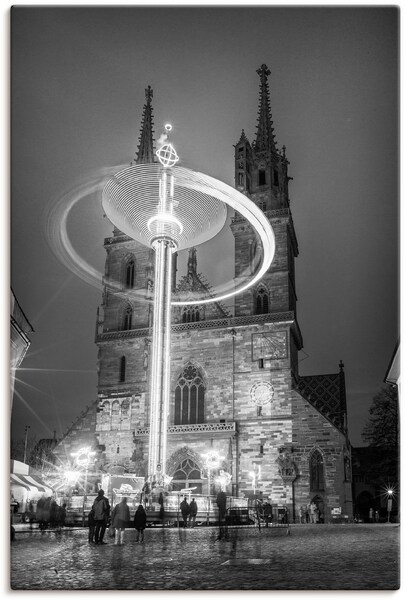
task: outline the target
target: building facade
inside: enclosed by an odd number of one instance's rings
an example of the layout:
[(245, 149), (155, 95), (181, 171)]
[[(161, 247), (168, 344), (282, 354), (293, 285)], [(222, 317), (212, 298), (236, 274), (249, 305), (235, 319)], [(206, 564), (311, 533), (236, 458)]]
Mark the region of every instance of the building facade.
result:
[(16, 371), (20, 366), (26, 354), (31, 342), (28, 336), (34, 331), (31, 325), (19, 304), (13, 291), (11, 289), (10, 300), (10, 366), (11, 372), (10, 385), (11, 391), (10, 398), (12, 404), (14, 392)]
[[(235, 187), (255, 202), (272, 225), (276, 241), (276, 253), (271, 267), (259, 283), (236, 297), (233, 314), (219, 302), (172, 307), (171, 394), (168, 434), (167, 472), (174, 490), (192, 486), (196, 493), (214, 493), (218, 487), (217, 476), (228, 477), (227, 492), (236, 496), (261, 494), (275, 505), (288, 507), (294, 518), (300, 508), (315, 500), (323, 521), (330, 521), (332, 513), (352, 517), (350, 444), (347, 438), (345, 380), (342, 362), (334, 374), (300, 377), (298, 369), (298, 353), (303, 343), (296, 312), (295, 261), (298, 256), (298, 245), (290, 207), (288, 164), (285, 146), (281, 152), (277, 149), (273, 128), (268, 80), (271, 71), (263, 64), (259, 70), (259, 106), (256, 138), (251, 145), (243, 130), (235, 148)], [(153, 319), (153, 251), (135, 242), (115, 228), (104, 242), (106, 257), (102, 306), (98, 309), (95, 341), (98, 347), (98, 398), (79, 418), (66, 434), (56, 450), (60, 453), (70, 453), (82, 445), (91, 445), (98, 450), (98, 468), (105, 473), (120, 467), (139, 476), (146, 475), (149, 430), (150, 348)], [(254, 271), (260, 258), (260, 244), (246, 219), (235, 213), (231, 225), (235, 246), (235, 283), (239, 283)], [(173, 298), (191, 300), (214, 295), (211, 287), (197, 269), (197, 250), (190, 248), (186, 273), (177, 282), (174, 264)], [(154, 161), (152, 90), (147, 88), (136, 163)]]

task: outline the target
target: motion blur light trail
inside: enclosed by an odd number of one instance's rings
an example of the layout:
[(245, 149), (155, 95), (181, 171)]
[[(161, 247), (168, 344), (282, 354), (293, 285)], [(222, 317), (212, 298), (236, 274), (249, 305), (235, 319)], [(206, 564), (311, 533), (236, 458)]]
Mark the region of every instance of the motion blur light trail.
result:
[[(215, 187), (218, 200), (241, 214), (253, 226), (260, 241), (257, 245), (257, 254), (255, 258), (253, 272), (250, 267), (238, 277), (239, 284), (236, 289), (234, 278), (215, 286), (216, 291), (211, 295), (188, 299), (177, 298), (170, 304), (175, 305), (201, 304), (221, 301), (232, 297), (254, 285), (268, 269), (274, 254), (274, 235), (262, 213), (248, 198), (233, 188), (207, 175), (179, 167), (173, 167), (185, 192), (189, 195), (191, 184), (196, 185), (199, 193), (214, 192)], [(85, 181), (63, 195), (51, 208), (47, 216), (46, 235), (50, 247), (62, 264), (83, 281), (98, 289), (102, 289), (103, 274), (84, 259), (74, 248), (68, 233), (68, 219), (73, 208), (97, 196), (102, 216), (101, 197), (105, 185), (121, 170), (128, 173), (130, 168), (134, 173), (134, 168), (126, 165), (121, 165), (102, 169), (91, 176)], [(150, 299), (145, 298), (144, 290), (131, 290), (131, 295), (139, 301), (150, 303)], [(109, 286), (119, 293), (121, 289), (120, 283), (109, 280)], [(218, 233), (224, 222), (222, 214), (217, 226)], [(193, 173), (194, 183), (189, 178), (189, 173)], [(200, 221), (205, 217), (200, 213)], [(196, 205), (197, 215), (199, 211)]]
[(47, 238), (51, 248), (61, 262), (73, 273), (88, 284), (101, 289), (102, 281), (102, 276), (100, 272), (85, 261), (76, 251), (73, 247), (69, 238), (67, 227), (67, 221), (70, 213), (74, 206), (82, 202), (90, 197), (94, 194), (100, 194), (106, 182), (113, 174), (117, 167), (112, 167), (103, 169), (95, 175), (62, 196), (50, 210), (47, 220)]

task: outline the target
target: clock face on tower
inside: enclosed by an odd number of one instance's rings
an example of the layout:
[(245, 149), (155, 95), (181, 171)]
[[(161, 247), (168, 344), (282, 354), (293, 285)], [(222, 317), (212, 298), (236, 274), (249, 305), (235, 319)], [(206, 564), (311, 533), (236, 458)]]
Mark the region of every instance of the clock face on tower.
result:
[(276, 332), (264, 332), (252, 334), (252, 361), (256, 361), (260, 359), (274, 359), (287, 358), (287, 331), (278, 331)]
[(263, 406), (269, 403), (272, 399), (274, 395), (274, 390), (273, 386), (269, 383), (265, 381), (256, 382), (252, 387), (250, 391), (250, 395), (253, 402), (258, 406)]

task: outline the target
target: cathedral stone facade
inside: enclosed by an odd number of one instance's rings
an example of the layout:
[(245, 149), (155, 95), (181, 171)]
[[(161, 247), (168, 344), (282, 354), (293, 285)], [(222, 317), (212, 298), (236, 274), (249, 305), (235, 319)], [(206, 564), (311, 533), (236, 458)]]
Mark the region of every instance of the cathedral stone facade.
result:
[[(271, 71), (263, 64), (259, 70), (259, 108), (256, 138), (251, 145), (243, 130), (235, 149), (235, 187), (250, 198), (263, 212), (263, 218), (269, 219), (275, 235), (276, 253), (271, 267), (259, 283), (236, 297), (233, 315), (219, 302), (172, 307), (171, 392), (166, 470), (174, 490), (193, 487), (196, 493), (214, 493), (217, 488), (216, 478), (222, 471), (230, 475), (227, 492), (235, 496), (261, 495), (275, 505), (288, 507), (293, 518), (297, 519), (299, 508), (315, 500), (326, 523), (334, 514), (352, 518), (350, 443), (347, 439), (345, 381), (342, 362), (337, 373), (302, 377), (298, 370), (298, 353), (303, 343), (296, 312), (295, 261), (298, 255), (298, 246), (290, 207), (288, 165), (285, 148), (277, 149), (273, 128), (268, 80)], [(81, 446), (91, 446), (98, 452), (97, 467), (99, 474), (120, 470), (146, 477), (149, 427), (150, 349), (153, 320), (154, 257), (152, 251), (112, 227), (112, 235), (104, 241), (106, 256), (103, 297), (97, 317), (96, 342), (98, 349), (98, 397), (64, 436), (57, 450), (59, 454), (71, 453)], [(235, 284), (255, 271), (261, 251), (255, 232), (244, 218), (235, 213), (231, 225), (235, 246)], [(193, 300), (215, 294), (197, 267), (197, 250), (190, 248), (186, 272), (177, 283), (174, 263), (173, 297)], [(153, 138), (152, 90), (147, 88), (136, 164), (154, 161)], [(208, 470), (210, 452), (215, 452), (219, 462)]]

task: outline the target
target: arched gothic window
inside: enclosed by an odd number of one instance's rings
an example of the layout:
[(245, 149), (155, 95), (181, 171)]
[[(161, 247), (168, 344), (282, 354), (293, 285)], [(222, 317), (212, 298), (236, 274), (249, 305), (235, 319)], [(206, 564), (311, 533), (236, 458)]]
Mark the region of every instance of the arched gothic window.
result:
[(256, 314), (267, 314), (269, 311), (269, 295), (267, 289), (262, 286), (257, 290), (256, 299)]
[(128, 330), (132, 329), (132, 317), (133, 313), (132, 309), (129, 305), (124, 312), (123, 321), (123, 330)]
[(324, 482), (324, 466), (323, 457), (319, 450), (315, 450), (311, 455), (310, 460), (310, 491), (321, 491), (325, 489)]
[(135, 277), (135, 263), (134, 259), (130, 259), (126, 264), (125, 273), (125, 284), (126, 288), (132, 288), (134, 287)]
[(122, 356), (120, 360), (120, 381), (123, 382), (125, 381), (126, 375), (126, 357), (124, 356)]
[(182, 315), (182, 322), (185, 323), (196, 322), (200, 321), (201, 312), (198, 306), (190, 306), (188, 307), (184, 307)]
[(175, 406), (174, 425), (204, 423), (204, 410), (205, 388), (201, 375), (196, 367), (192, 365), (187, 365), (179, 378), (175, 391)]
[(196, 488), (196, 493), (201, 493), (201, 489), (202, 485), (201, 480), (201, 471), (197, 464), (190, 458), (187, 458), (182, 461), (175, 472), (171, 483), (173, 490), (178, 490), (190, 487)]

